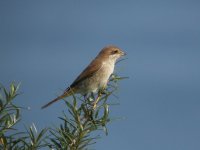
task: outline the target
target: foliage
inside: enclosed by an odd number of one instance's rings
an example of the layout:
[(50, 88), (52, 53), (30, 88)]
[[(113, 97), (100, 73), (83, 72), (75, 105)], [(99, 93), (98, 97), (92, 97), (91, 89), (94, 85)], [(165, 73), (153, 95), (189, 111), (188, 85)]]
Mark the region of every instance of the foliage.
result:
[(118, 80), (124, 79), (116, 75), (112, 75), (109, 83), (108, 87), (97, 94), (91, 94), (86, 98), (73, 96), (72, 101), (65, 101), (67, 111), (63, 111), (63, 115), (59, 118), (63, 122), (57, 127), (51, 127), (45, 128), (38, 132), (34, 124), (29, 127), (25, 127), (25, 131), (21, 132), (13, 127), (18, 123), (20, 123), (21, 115), (21, 107), (14, 105), (13, 100), (18, 94), (19, 85), (14, 84), (16, 83), (11, 83), (9, 90), (2, 86), (0, 88), (0, 149), (11, 150), (35, 150), (44, 148), (48, 149), (65, 150), (87, 150), (92, 143), (93, 145), (100, 136), (99, 134), (102, 129), (107, 136), (108, 132), (106, 125), (111, 121), (109, 114), (110, 108), (108, 102), (107, 102), (109, 97), (117, 88)]
[(13, 103), (13, 99), (18, 95), (17, 92), (19, 86), (15, 86), (15, 85), (13, 82), (10, 86), (10, 88), (8, 92), (2, 85), (0, 88), (0, 148), (3, 149), (10, 149), (11, 146), (16, 144), (19, 141), (15, 140), (14, 139), (14, 135), (11, 135), (7, 136), (4, 134), (11, 130), (14, 130), (13, 126), (19, 122), (20, 118), (20, 108), (14, 105)]

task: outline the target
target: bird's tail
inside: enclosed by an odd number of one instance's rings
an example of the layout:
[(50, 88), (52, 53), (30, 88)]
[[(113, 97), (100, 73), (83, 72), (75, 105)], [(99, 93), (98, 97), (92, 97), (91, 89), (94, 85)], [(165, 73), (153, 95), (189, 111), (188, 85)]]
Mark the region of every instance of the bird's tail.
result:
[(49, 106), (55, 102), (61, 99), (62, 98), (58, 97), (54, 99), (48, 103), (41, 107), (43, 109)]
[(55, 102), (64, 98), (72, 95), (73, 93), (72, 89), (71, 88), (67, 88), (69, 89), (65, 89), (67, 90), (61, 95), (54, 99), (48, 103), (41, 107), (43, 109), (49, 106)]

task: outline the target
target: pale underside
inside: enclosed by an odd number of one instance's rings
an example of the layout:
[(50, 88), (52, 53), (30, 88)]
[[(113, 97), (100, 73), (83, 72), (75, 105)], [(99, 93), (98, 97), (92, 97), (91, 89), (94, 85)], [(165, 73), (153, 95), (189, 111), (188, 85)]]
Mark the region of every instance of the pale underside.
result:
[(94, 93), (98, 91), (100, 89), (104, 88), (107, 84), (109, 78), (112, 73), (113, 73), (114, 69), (114, 63), (112, 62), (108, 62), (108, 60), (105, 64), (105, 62), (102, 62), (100, 67), (99, 68), (93, 75), (89, 77), (84, 79), (83, 81), (78, 83), (76, 86), (79, 87), (76, 92), (77, 93), (81, 93), (79, 94), (85, 95), (85, 94), (93, 92)]

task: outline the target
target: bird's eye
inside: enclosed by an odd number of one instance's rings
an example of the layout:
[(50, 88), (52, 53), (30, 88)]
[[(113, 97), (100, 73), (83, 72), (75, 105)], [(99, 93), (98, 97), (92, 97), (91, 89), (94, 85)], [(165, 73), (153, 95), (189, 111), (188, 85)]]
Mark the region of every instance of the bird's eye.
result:
[(112, 54), (114, 54), (118, 53), (118, 50), (114, 50), (113, 52), (112, 50)]

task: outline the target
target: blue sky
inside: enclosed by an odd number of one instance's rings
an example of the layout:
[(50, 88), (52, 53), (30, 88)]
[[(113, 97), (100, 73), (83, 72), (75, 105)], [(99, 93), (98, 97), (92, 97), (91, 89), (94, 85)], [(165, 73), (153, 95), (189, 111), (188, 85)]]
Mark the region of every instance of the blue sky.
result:
[[(39, 109), (41, 106), (53, 98), (69, 85), (89, 62), (94, 58), (101, 48), (109, 44), (113, 44), (123, 49), (127, 54), (128, 59), (119, 64), (116, 69), (119, 75), (124, 76), (129, 76), (130, 78), (121, 82), (118, 94), (120, 105), (111, 108), (111, 115), (115, 117), (124, 117), (125, 120), (114, 122), (108, 126), (109, 130), (109, 135), (105, 136), (94, 145), (97, 150), (104, 149), (112, 149), (119, 150), (123, 149), (152, 150), (191, 150), (200, 149), (200, 68), (200, 2), (196, 0), (171, 0), (167, 1), (161, 0), (154, 0), (150, 1), (146, 0), (133, 0), (121, 1), (117, 0), (103, 1), (86, 0), (82, 1), (78, 0), (68, 1), (39, 0), (31, 1), (22, 0), (18, 1), (10, 0), (0, 0), (0, 82), (5, 85), (9, 85), (11, 81), (21, 82), (21, 90), (22, 94), (16, 99), (16, 104), (26, 107), (30, 106), (32, 110), (23, 112), (23, 123), (29, 125), (34, 122), (38, 128), (42, 128), (50, 124), (55, 124), (59, 123), (58, 117), (64, 108), (63, 102), (59, 102), (44, 110)], [(20, 128), (24, 128), (22, 124)]]

